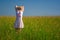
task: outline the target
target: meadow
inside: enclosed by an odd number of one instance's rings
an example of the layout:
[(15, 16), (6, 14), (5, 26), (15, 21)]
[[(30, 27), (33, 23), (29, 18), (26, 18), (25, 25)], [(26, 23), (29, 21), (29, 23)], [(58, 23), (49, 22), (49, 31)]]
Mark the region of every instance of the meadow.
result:
[(60, 16), (25, 16), (23, 17), (24, 27), (19, 33), (16, 33), (16, 31), (14, 27), (15, 18), (17, 17), (13, 16), (0, 16), (0, 40), (60, 40)]

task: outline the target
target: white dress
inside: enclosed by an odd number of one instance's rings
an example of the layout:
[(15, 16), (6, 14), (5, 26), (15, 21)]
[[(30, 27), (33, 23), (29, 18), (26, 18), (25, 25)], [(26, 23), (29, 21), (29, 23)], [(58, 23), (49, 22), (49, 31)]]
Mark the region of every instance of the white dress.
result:
[(16, 13), (16, 19), (14, 27), (17, 28), (24, 28), (23, 19), (22, 21), (23, 12), (21, 11), (22, 12), (18, 11)]

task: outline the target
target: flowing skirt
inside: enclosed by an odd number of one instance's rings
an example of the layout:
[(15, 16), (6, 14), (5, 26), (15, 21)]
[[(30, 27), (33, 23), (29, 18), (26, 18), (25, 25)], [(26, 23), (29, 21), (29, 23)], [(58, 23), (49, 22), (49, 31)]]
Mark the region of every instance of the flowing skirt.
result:
[(17, 18), (19, 19), (16, 19), (14, 26), (16, 28), (24, 28), (23, 20), (21, 18)]

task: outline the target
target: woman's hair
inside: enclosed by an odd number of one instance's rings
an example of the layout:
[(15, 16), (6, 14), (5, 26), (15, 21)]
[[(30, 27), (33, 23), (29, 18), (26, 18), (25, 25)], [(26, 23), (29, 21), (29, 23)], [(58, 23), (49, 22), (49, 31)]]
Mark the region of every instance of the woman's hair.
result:
[(17, 10), (23, 10), (19, 7), (17, 8), (15, 9)]
[(24, 11), (24, 6), (18, 6), (14, 8), (17, 10)]

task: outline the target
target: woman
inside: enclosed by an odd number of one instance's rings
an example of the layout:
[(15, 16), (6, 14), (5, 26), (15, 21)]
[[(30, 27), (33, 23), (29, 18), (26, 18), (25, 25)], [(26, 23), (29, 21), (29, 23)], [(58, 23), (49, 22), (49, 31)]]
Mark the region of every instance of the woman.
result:
[(17, 6), (15, 7), (16, 13), (16, 18), (15, 25), (14, 26), (16, 30), (18, 30), (24, 28), (23, 20), (22, 19), (24, 10), (24, 6)]

